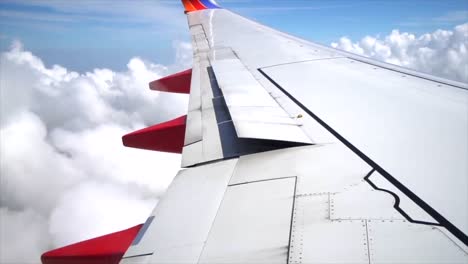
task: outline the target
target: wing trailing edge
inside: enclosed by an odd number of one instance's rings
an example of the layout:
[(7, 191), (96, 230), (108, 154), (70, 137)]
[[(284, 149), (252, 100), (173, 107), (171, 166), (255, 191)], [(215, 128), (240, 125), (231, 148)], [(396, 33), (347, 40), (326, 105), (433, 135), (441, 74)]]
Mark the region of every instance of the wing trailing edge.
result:
[(125, 253), (137, 235), (143, 225), (141, 224), (130, 228), (117, 232), (87, 240), (60, 248), (49, 251), (45, 253), (40, 257), (43, 264), (99, 264), (115, 264), (119, 263)]

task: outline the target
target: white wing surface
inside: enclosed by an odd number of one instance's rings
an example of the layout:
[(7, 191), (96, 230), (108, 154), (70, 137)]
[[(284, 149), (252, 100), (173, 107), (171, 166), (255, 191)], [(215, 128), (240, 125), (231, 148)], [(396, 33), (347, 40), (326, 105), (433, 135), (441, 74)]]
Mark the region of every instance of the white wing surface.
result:
[(149, 263), (162, 263), (176, 261), (191, 263), (467, 263), (468, 203), (468, 85), (434, 77), (304, 41), (253, 22), (226, 10), (217, 8), (187, 12), (194, 53), (189, 112), (183, 150), (183, 170), (172, 185), (165, 198), (154, 211), (155, 219), (140, 244), (131, 247), (124, 259), (140, 254), (152, 254)]
[[(148, 230), (143, 244), (131, 247), (124, 259), (136, 254), (152, 254), (149, 263), (162, 263), (176, 261), (191, 263), (467, 263), (468, 203), (468, 85), (434, 77), (304, 41), (253, 22), (226, 10), (217, 8), (187, 12), (194, 53), (194, 60), (188, 120), (183, 151), (183, 169), (154, 213), (155, 220)], [(178, 181), (185, 181), (191, 186), (187, 191)]]

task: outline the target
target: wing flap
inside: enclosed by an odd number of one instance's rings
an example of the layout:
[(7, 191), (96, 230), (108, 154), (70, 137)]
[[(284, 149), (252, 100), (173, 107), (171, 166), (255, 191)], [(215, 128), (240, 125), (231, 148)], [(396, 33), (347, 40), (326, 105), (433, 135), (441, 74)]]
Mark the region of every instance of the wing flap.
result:
[(294, 118), (290, 117), (245, 67), (239, 59), (234, 58), (218, 60), (212, 62), (213, 70), (224, 98), (235, 127), (237, 134), (240, 138), (246, 138), (263, 139), (304, 143), (311, 144), (312, 142), (302, 130)]

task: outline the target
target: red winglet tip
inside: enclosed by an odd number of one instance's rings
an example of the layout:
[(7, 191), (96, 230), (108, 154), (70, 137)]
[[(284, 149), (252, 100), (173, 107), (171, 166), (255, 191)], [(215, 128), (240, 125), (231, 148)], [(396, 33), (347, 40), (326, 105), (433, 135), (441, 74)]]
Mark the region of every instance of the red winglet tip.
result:
[(182, 149), (184, 144), (186, 123), (186, 115), (185, 115), (178, 118), (142, 129), (128, 134), (122, 137), (123, 145), (129, 147), (174, 153), (182, 153)]
[(180, 93), (189, 94), (190, 92), (191, 79), (192, 73), (192, 69), (190, 69), (171, 75), (170, 75), (154, 81), (149, 84), (151, 90), (154, 90), (166, 92)]
[(121, 259), (129, 247), (143, 225), (141, 224), (131, 228), (117, 232), (80, 242), (43, 253), (41, 257), (42, 264), (117, 264)]

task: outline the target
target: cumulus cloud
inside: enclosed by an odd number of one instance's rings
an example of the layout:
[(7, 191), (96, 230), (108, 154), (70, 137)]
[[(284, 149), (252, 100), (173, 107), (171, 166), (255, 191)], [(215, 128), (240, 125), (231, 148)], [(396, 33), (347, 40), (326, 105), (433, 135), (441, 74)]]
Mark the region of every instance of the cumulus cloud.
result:
[(453, 30), (437, 30), (433, 32), (417, 36), (413, 34), (394, 30), (387, 36), (383, 38), (377, 37), (367, 36), (355, 43), (350, 39), (346, 37), (342, 37), (339, 41), (331, 44), (333, 47), (386, 62), (402, 66), (446, 78), (467, 83), (468, 79), (468, 22), (454, 27)]
[(181, 165), (179, 155), (124, 148), (121, 142), (121, 136), (131, 131), (186, 114), (187, 96), (157, 93), (148, 89), (147, 83), (191, 64), (190, 45), (183, 43), (176, 43), (177, 58), (174, 65), (164, 66), (136, 58), (130, 59), (125, 72), (116, 72), (109, 69), (96, 69), (92, 72), (78, 73), (57, 65), (47, 68), (39, 57), (25, 50), (17, 41), (9, 51), (0, 55), (0, 218), (0, 262), (38, 263), (40, 254), (47, 250), (133, 226), (144, 222)]

